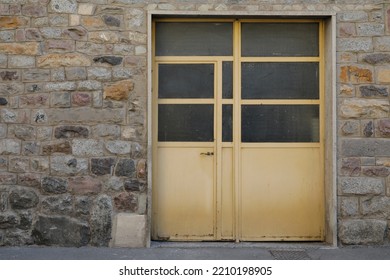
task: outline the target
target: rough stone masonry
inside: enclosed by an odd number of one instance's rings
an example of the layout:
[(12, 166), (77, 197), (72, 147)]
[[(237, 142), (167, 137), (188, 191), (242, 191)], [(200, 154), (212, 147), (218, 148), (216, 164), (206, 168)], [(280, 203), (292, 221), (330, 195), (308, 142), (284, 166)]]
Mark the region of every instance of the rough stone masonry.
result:
[[(145, 218), (148, 214), (146, 161), (147, 157), (147, 10), (201, 12), (245, 12), (270, 11), (276, 12), (327, 11), (337, 12), (337, 65), (338, 175), (338, 238), (341, 244), (388, 244), (390, 237), (390, 107), (389, 100), (390, 72), (390, 0), (189, 0), (184, 1), (172, 0), (0, 0), (0, 246), (15, 246), (33, 244), (71, 246), (110, 246), (115, 215), (127, 213)], [(147, 238), (145, 227), (140, 234)], [(144, 240), (135, 246), (146, 245)]]

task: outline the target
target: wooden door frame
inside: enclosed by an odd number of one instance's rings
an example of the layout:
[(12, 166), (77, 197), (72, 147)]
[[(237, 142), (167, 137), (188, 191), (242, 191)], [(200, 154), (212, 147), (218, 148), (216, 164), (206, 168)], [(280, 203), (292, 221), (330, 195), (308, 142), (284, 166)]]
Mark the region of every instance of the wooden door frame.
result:
[(336, 61), (336, 25), (336, 14), (327, 12), (322, 13), (316, 12), (259, 12), (253, 13), (231, 12), (206, 12), (208, 13), (196, 12), (160, 11), (148, 11), (148, 121), (148, 213), (147, 242), (147, 246), (150, 246), (151, 231), (152, 223), (152, 185), (153, 171), (152, 167), (153, 153), (152, 149), (153, 145), (152, 125), (155, 120), (153, 119), (152, 92), (152, 84), (153, 80), (152, 71), (153, 54), (152, 39), (153, 34), (152, 27), (152, 21), (154, 17), (182, 17), (201, 16), (209, 18), (224, 17), (268, 18), (283, 17), (299, 19), (310, 18), (324, 19), (324, 45), (325, 75), (324, 79), (325, 105), (325, 140), (325, 192), (325, 242), (330, 245), (337, 246), (337, 209), (336, 186), (337, 169), (336, 158), (336, 83), (336, 73), (335, 69)]

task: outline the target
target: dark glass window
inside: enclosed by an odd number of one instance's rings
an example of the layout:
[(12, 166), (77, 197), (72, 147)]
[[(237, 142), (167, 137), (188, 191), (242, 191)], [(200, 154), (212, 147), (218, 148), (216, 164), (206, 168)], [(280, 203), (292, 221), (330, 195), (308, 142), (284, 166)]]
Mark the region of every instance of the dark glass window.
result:
[(319, 65), (315, 62), (281, 62), (283, 63), (275, 62), (264, 63), (254, 62), (246, 62), (242, 64), (242, 99), (319, 99)]
[(319, 142), (319, 105), (242, 105), (242, 123), (241, 127), (242, 133), (242, 142)]
[(233, 27), (232, 23), (202, 22), (156, 22), (156, 56), (231, 56), (233, 53)]
[(231, 61), (227, 62), (223, 62), (222, 66), (223, 68), (223, 74), (222, 72), (223, 78), (222, 95), (224, 99), (232, 99), (233, 97), (233, 62), (229, 62)]
[(225, 142), (232, 142), (233, 136), (233, 106), (228, 104), (227, 105), (223, 105), (222, 110), (222, 141)]
[(158, 98), (214, 98), (214, 64), (159, 64), (158, 71), (159, 71), (158, 76), (159, 81), (158, 86)]
[(158, 141), (201, 142), (214, 142), (214, 104), (160, 104), (158, 107), (158, 113), (159, 117), (158, 122)]
[(241, 48), (242, 56), (247, 57), (272, 57), (277, 56), (288, 57), (319, 56), (319, 27), (318, 23), (242, 23), (242, 27), (241, 31), (242, 37), (242, 43)]

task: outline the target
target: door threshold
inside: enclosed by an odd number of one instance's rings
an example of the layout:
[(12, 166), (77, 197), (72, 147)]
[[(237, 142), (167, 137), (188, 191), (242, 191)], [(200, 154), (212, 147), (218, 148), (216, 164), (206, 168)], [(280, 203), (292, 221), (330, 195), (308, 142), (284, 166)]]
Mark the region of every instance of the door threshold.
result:
[(331, 244), (323, 242), (246, 242), (223, 242), (208, 241), (194, 242), (181, 242), (159, 241), (151, 241), (150, 246), (152, 248), (181, 248), (185, 249), (189, 248), (248, 248), (271, 249), (333, 249), (338, 247)]

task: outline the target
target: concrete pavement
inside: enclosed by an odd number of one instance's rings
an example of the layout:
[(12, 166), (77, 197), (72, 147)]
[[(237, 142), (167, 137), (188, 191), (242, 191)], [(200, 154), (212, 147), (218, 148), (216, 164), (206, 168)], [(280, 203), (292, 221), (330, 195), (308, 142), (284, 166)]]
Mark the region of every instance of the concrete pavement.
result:
[(311, 260), (390, 260), (390, 246), (382, 246), (378, 247), (372, 246), (336, 247), (325, 246), (320, 244), (306, 243), (297, 244), (295, 243), (237, 243), (186, 243), (152, 242), (151, 248), (138, 248), (134, 249), (124, 248), (105, 248), (87, 247), (75, 248), (31, 246), (23, 247), (0, 247), (0, 260), (236, 260), (276, 260), (278, 259)]

